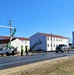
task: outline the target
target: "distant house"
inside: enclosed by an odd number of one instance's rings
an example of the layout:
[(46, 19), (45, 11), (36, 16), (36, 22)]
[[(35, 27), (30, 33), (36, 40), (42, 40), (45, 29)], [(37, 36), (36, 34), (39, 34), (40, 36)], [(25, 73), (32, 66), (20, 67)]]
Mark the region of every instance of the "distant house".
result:
[[(17, 49), (20, 53), (20, 49), (22, 45), (24, 49), (24, 52), (27, 45), (28, 49), (30, 49), (30, 42), (29, 38), (24, 38), (18, 37), (14, 37), (11, 42), (11, 46), (15, 47), (16, 48), (17, 46)], [(5, 45), (9, 42), (10, 38), (9, 36), (0, 36), (1, 40), (0, 38), (0, 48), (3, 46), (7, 46)]]
[(50, 51), (54, 51), (55, 50), (57, 45), (61, 44), (65, 44), (68, 45), (68, 39), (65, 37), (57, 35), (44, 33), (39, 32), (35, 34), (30, 37), (30, 50), (37, 50)]

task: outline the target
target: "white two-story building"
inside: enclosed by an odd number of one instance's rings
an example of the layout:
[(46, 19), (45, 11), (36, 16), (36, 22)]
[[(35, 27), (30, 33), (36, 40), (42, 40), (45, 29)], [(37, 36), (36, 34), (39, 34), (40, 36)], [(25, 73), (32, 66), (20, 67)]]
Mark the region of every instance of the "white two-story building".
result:
[(65, 37), (57, 35), (44, 33), (39, 32), (35, 34), (30, 37), (30, 49), (33, 50), (37, 50), (50, 51), (55, 51), (57, 45), (61, 44), (65, 44), (68, 45), (68, 39)]

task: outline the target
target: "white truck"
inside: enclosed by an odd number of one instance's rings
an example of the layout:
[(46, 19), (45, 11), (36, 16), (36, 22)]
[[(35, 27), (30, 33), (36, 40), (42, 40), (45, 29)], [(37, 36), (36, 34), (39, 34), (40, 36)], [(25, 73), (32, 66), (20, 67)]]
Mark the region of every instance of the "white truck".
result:
[(1, 48), (0, 51), (0, 55), (2, 55), (6, 54), (8, 57), (11, 53), (13, 55), (17, 53), (17, 48), (12, 47), (11, 44), (11, 40), (12, 40), (14, 35), (16, 31), (16, 29), (12, 27), (2, 26), (0, 24), (0, 27), (4, 28), (8, 28), (13, 29), (13, 32), (10, 38), (10, 40), (6, 46)]
[(7, 56), (17, 54), (17, 49), (10, 49), (6, 48), (8, 49), (4, 48), (1, 48), (0, 50), (0, 54), (2, 57), (5, 53)]

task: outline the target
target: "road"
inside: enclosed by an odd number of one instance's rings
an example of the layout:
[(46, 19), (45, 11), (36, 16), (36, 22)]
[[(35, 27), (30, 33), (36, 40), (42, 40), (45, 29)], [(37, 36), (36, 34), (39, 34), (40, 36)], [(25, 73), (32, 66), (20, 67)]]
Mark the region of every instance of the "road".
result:
[(4, 57), (0, 57), (0, 70), (3, 69), (14, 67), (28, 64), (42, 61), (47, 60), (58, 58), (68, 56), (74, 55), (74, 51), (69, 51), (71, 52), (61, 53), (50, 52), (40, 53), (34, 54), (27, 56), (10, 56)]

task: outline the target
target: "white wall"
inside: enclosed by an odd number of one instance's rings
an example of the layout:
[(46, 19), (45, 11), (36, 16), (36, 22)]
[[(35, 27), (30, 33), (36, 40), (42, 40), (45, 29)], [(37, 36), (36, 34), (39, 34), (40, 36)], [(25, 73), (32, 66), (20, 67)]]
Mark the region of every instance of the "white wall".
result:
[[(30, 49), (34, 44), (35, 46), (36, 42), (40, 41), (38, 40), (42, 41), (42, 44), (38, 45), (33, 48), (33, 50), (42, 49), (40, 50), (50, 51), (54, 51), (56, 49), (56, 45), (57, 46), (60, 44), (64, 44), (68, 45), (68, 39), (63, 38), (59, 38), (55, 37), (57, 38), (53, 37), (52, 38), (52, 42), (51, 41), (51, 37), (48, 37), (43, 35), (39, 33), (38, 33), (34, 34), (34, 35), (30, 37)], [(52, 43), (52, 47), (51, 46)], [(48, 45), (49, 45), (49, 46), (48, 47)], [(51, 50), (51, 49), (52, 49), (53, 50)]]
[[(65, 44), (68, 45), (68, 39), (60, 38), (58, 38), (52, 37), (52, 41), (51, 42), (51, 37), (48, 37), (46, 38), (47, 40), (47, 51), (53, 51), (55, 50), (57, 45), (61, 44)], [(48, 46), (49, 43), (49, 48)], [(52, 43), (52, 48), (51, 46)], [(49, 41), (48, 39), (49, 38)], [(53, 50), (51, 50), (51, 49), (52, 49)]]
[(25, 47), (27, 46), (29, 51), (30, 47), (30, 41), (28, 40), (22, 40), (23, 46), (25, 51)]
[(30, 37), (30, 48), (38, 42), (41, 41), (43, 43), (41, 44), (40, 44), (34, 47), (33, 50), (41, 49), (42, 50), (46, 50), (46, 37), (41, 34), (38, 33), (34, 34), (34, 35)]
[(28, 40), (22, 40), (16, 39), (12, 41), (11, 44), (13, 47), (17, 47), (17, 49), (20, 53), (21, 49), (21, 46), (23, 46), (25, 52), (25, 46), (28, 46), (28, 50), (30, 47), (30, 41)]

